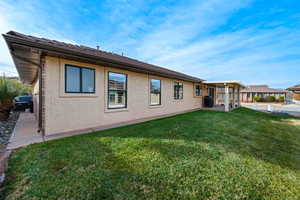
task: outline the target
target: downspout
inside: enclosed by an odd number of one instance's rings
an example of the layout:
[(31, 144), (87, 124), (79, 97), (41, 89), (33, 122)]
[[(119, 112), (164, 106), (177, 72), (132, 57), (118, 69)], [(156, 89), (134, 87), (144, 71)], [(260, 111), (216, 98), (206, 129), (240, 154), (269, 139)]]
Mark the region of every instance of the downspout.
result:
[(44, 120), (43, 122), (44, 114), (43, 110), (44, 108), (44, 76), (43, 78), (44, 67), (45, 61), (43, 56), (41, 54), (40, 59), (40, 63), (38, 67), (39, 71), (38, 70), (39, 86), (39, 109), (38, 128), (38, 132), (40, 132), (43, 138), (43, 141), (45, 141), (45, 137)]

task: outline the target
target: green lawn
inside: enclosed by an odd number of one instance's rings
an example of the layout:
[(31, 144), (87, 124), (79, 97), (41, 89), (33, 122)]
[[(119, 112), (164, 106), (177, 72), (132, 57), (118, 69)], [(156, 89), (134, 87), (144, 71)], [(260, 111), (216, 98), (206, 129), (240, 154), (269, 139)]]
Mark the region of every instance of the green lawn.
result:
[(8, 178), (5, 186), (1, 192), (2, 198), (11, 199), (144, 199), (274, 199), (282, 200), (300, 199), (300, 119), (284, 116), (278, 116), (255, 112), (245, 108), (241, 108), (230, 113), (210, 111), (198, 111), (124, 127), (37, 144), (19, 150), (13, 153), (9, 163)]

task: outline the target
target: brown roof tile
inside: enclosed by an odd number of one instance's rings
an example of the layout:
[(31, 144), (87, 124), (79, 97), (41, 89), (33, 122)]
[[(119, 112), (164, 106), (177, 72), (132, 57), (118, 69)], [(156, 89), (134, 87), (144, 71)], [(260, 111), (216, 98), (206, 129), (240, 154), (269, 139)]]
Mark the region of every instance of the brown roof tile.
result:
[(147, 63), (134, 59), (116, 54), (80, 45), (71, 44), (54, 40), (53, 40), (26, 35), (13, 31), (11, 31), (3, 35), (5, 39), (10, 38), (11, 40), (18, 39), (18, 41), (30, 42), (31, 44), (36, 45), (45, 49), (51, 48), (52, 50), (61, 52), (65, 51), (77, 53), (81, 56), (93, 56), (94, 59), (114, 61), (115, 62), (122, 65), (126, 65), (130, 67), (142, 70), (147, 72), (152, 73), (163, 76), (183, 80), (195, 82), (199, 82), (203, 81), (202, 79), (171, 70), (158, 66)]
[(283, 93), (287, 92), (286, 90), (278, 89), (269, 88), (267, 85), (250, 85), (240, 91), (243, 92), (253, 92), (258, 93), (256, 92), (261, 93)]
[(287, 90), (296, 91), (300, 91), (300, 84), (296, 85), (295, 85), (291, 87), (287, 88)]

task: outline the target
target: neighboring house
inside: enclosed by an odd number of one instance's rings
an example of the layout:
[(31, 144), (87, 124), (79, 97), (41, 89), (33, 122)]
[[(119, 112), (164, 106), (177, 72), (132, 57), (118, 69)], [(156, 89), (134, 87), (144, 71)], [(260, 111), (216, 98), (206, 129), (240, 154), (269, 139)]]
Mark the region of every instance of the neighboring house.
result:
[[(203, 96), (209, 96), (216, 105), (224, 106), (225, 112), (240, 106), (238, 93), (243, 86), (237, 81), (213, 82), (204, 82), (202, 79), (143, 62), (123, 56), (83, 46), (69, 44), (52, 40), (30, 36), (11, 31), (3, 35), (6, 41), (19, 74), (22, 81), (33, 85), (35, 98), (34, 103), (35, 112), (38, 119), (38, 126), (42, 136), (69, 132), (95, 130), (105, 127), (145, 120), (203, 108)], [(218, 96), (217, 90), (222, 90), (223, 97)]]
[(295, 100), (300, 101), (300, 84), (294, 86), (292, 86), (288, 88), (287, 89), (287, 90), (292, 92), (293, 94), (292, 93), (292, 98)]
[(19, 81), (20, 80), (19, 77), (13, 76), (0, 76), (0, 78), (4, 78), (3, 77), (7, 79)]
[(270, 88), (266, 85), (250, 85), (241, 90), (240, 95), (241, 102), (254, 102), (254, 97), (260, 97), (265, 98), (269, 96), (273, 96), (276, 98), (278, 98), (282, 96), (285, 98), (287, 97), (288, 91), (279, 89), (276, 89)]

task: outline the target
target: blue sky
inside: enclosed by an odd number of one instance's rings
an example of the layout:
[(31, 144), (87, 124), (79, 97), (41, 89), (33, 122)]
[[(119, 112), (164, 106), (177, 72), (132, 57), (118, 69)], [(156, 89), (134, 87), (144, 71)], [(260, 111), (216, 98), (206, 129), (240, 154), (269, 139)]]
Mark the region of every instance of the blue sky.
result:
[[(208, 80), (240, 80), (245, 84), (267, 84), (272, 87), (283, 88), (300, 83), (300, 3), (296, 0), (211, 0), (199, 1), (191, 0), (163, 1), (121, 0), (81, 1), (77, 0), (55, 1), (42, 0), (38, 1), (31, 0), (21, 1), (0, 0), (0, 32), (4, 33), (10, 30), (15, 30), (23, 33), (67, 42), (95, 47), (99, 45), (102, 50), (110, 51), (131, 57)], [(17, 74), (5, 44), (2, 37), (0, 43), (0, 72), (4, 72), (8, 75)]]

